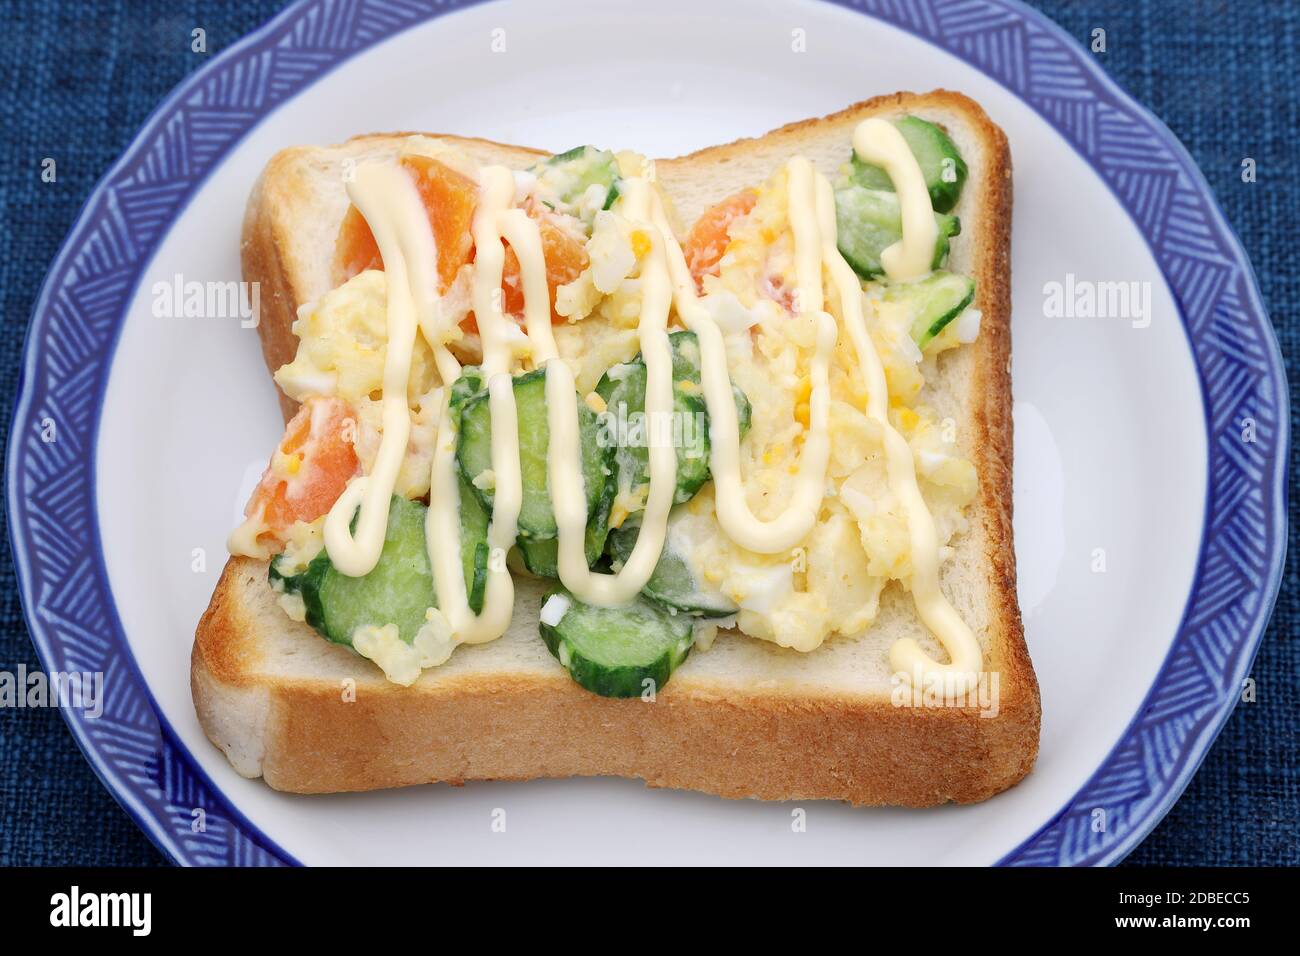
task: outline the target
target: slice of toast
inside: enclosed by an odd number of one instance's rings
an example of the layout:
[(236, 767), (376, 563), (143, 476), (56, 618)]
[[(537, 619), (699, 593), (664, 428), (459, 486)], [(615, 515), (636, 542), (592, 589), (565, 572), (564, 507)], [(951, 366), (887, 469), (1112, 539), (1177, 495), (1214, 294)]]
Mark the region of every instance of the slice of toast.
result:
[[(408, 689), (389, 683), (374, 665), (284, 615), (267, 583), (267, 564), (240, 557), (230, 560), (196, 634), (191, 679), (196, 709), (205, 731), (242, 775), (261, 776), (274, 788), (298, 792), (352, 791), (432, 782), (590, 775), (638, 776), (652, 786), (696, 789), (728, 797), (847, 800), (855, 804), (928, 805), (982, 800), (1018, 782), (1035, 763), (1041, 706), (1017, 608), (1011, 516), (1012, 432), (1009, 357), (1011, 166), (1006, 137), (976, 103), (957, 93), (937, 91), (875, 98), (826, 117), (655, 164), (658, 177), (688, 225), (711, 204), (767, 177), (794, 154), (802, 154), (832, 177), (848, 155), (852, 130), (863, 118), (913, 113), (944, 126), (969, 166), (969, 178), (957, 209), (964, 228), (952, 247), (950, 269), (976, 277), (982, 326), (975, 344), (944, 353), (926, 399), (939, 415), (956, 421), (960, 451), (977, 469), (981, 485), (942, 576), (942, 588), (981, 642), (992, 698), (969, 706), (901, 706), (887, 660), (889, 646), (908, 635), (941, 660), (940, 648), (917, 620), (910, 596), (896, 585), (886, 588), (877, 620), (863, 635), (834, 638), (808, 655), (735, 633), (721, 633), (710, 650), (693, 652), (654, 701), (602, 699), (579, 688), (544, 646), (536, 631), (542, 584), (519, 576), (513, 625), (500, 640), (463, 648)], [(290, 328), (297, 306), (329, 291), (334, 237), (348, 204), (342, 177), (346, 162), (395, 154), (401, 134), (360, 137), (338, 147), (288, 149), (272, 159), (251, 196), (242, 239), (244, 278), (261, 283), (263, 349), (271, 370), (292, 359), (297, 345)], [(543, 153), (474, 139), (440, 136), (479, 161), (526, 167)]]

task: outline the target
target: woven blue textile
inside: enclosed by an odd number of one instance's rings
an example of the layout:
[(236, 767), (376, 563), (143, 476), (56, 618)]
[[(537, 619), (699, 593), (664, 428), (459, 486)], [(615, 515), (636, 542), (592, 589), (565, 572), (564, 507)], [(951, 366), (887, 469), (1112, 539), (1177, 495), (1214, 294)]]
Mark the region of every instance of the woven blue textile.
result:
[[(0, 338), (0, 394), (12, 398), (16, 391), (23, 335), (43, 274), (93, 186), (163, 96), (189, 72), (279, 11), (277, 0), (238, 0), (222, 3), (185, 0), (120, 0), (116, 2), (0, 0), (0, 79), (7, 118), (0, 169), (0, 290), (5, 312)], [(1294, 187), (1294, 157), (1300, 110), (1294, 79), (1300, 69), (1300, 6), (1287, 3), (1208, 0), (1052, 0), (1035, 4), (1077, 38), (1086, 40), (1093, 28), (1106, 28), (1107, 52), (1098, 59), (1118, 82), (1166, 122), (1195, 156), (1254, 263), (1294, 383), (1300, 376), (1293, 362), (1300, 331), (1292, 272), (1278, 245), (1282, 228), (1300, 222), (1300, 191)], [(1185, 795), (1161, 825), (1129, 858), (1129, 864), (1220, 865), (1300, 863), (1300, 774), (1297, 759), (1300, 719), (1292, 685), (1300, 664), (1296, 627), (1300, 607), (1294, 538), (1277, 610), (1253, 670), (1258, 700), (1239, 706)], [(100, 785), (54, 709), (0, 710), (0, 864), (146, 865), (164, 860)], [(0, 672), (38, 667), (16, 594), (9, 551), (0, 552)], [(209, 55), (190, 52), (190, 30), (205, 28)], [(1248, 156), (1256, 160), (1258, 182), (1241, 182), (1241, 161)], [(57, 157), (57, 183), (41, 182), (41, 161)], [(1291, 481), (1300, 473), (1292, 456)]]

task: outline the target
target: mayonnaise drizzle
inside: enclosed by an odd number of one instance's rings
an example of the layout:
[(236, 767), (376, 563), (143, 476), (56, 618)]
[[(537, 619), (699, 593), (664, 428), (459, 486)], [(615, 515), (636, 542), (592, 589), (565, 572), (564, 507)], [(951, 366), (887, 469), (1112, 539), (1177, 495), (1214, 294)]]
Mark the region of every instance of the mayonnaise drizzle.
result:
[[(417, 190), (397, 165), (368, 164), (359, 168), (347, 191), (374, 234), (387, 275), (388, 333), (383, 386), (383, 435), (371, 474), (353, 480), (325, 519), (324, 538), (331, 560), (345, 575), (364, 576), (377, 563), (385, 535), (389, 503), (409, 438), (408, 379), (417, 326), (428, 342), (446, 389), (433, 460), (426, 540), (440, 606), (458, 643), (484, 642), (500, 636), (512, 620), (514, 590), (503, 556), (515, 542), (523, 492), (511, 364), (523, 354), (545, 369), (549, 431), (548, 480), (559, 533), (559, 578), (581, 601), (606, 607), (628, 602), (641, 590), (661, 556), (676, 482), (676, 452), (666, 437), (672, 408), (672, 358), (666, 330), (671, 305), (700, 343), (702, 386), (710, 417), (711, 463), (718, 521), (729, 538), (748, 550), (772, 554), (795, 547), (814, 527), (824, 494), (829, 453), (829, 363), (837, 338), (837, 322), (825, 309), (823, 270), (828, 273), (868, 391), (866, 413), (882, 427), (890, 488), (905, 510), (911, 540), (913, 573), (911, 587), (919, 616), (948, 652), (951, 663), (937, 664), (911, 639), (898, 640), (889, 652), (892, 667), (908, 674), (939, 672), (958, 680), (979, 670), (983, 658), (976, 638), (939, 588), (937, 533), (918, 486), (911, 448), (889, 421), (885, 372), (864, 323), (862, 287), (837, 249), (835, 210), (830, 183), (800, 156), (787, 164), (790, 227), (795, 241), (796, 313), (813, 317), (816, 335), (810, 366), (810, 416), (791, 499), (784, 512), (772, 520), (757, 519), (746, 503), (739, 465), (739, 431), (722, 332), (696, 294), (694, 281), (652, 182), (640, 177), (623, 180), (620, 212), (652, 239), (641, 266), (642, 301), (638, 333), (646, 368), (650, 488), (636, 548), (618, 574), (592, 573), (584, 552), (586, 512), (574, 375), (556, 349), (542, 242), (537, 223), (513, 206), (514, 178), (506, 167), (484, 166), (472, 229), (476, 251), (472, 301), (481, 339), (491, 418), (494, 504), (488, 536), (491, 553), (483, 612), (476, 616), (469, 608), (460, 553), (459, 484), (454, 430), (446, 427), (450, 387), (462, 370), (443, 342), (447, 333), (439, 309), (434, 241)], [(863, 159), (886, 168), (899, 196), (904, 238), (881, 255), (891, 280), (928, 273), (937, 229), (919, 165), (896, 127), (872, 118), (854, 131), (854, 148)], [(501, 308), (505, 240), (519, 260), (527, 340)], [(358, 507), (356, 534), (348, 528)]]
[(903, 234), (901, 240), (881, 251), (881, 264), (890, 280), (899, 281), (922, 276), (931, 271), (937, 234), (937, 227), (928, 190), (919, 164), (903, 136), (893, 124), (880, 118), (866, 119), (856, 127), (852, 139), (855, 152), (864, 161), (884, 168), (892, 183), (899, 201)]
[(933, 518), (924, 501), (916, 477), (914, 457), (909, 444), (888, 419), (888, 391), (883, 365), (870, 337), (863, 316), (863, 297), (857, 277), (837, 249), (834, 197), (828, 180), (817, 176), (815, 210), (821, 233), (823, 256), (838, 298), (842, 320), (848, 329), (868, 395), (866, 412), (882, 429), (890, 489), (903, 507), (909, 530), (913, 570), (911, 588), (917, 612), (923, 624), (934, 633), (951, 658), (947, 665), (933, 661), (911, 637), (898, 640), (890, 649), (890, 666), (907, 675), (938, 673), (947, 677), (954, 694), (961, 694), (967, 682), (975, 680), (982, 663), (982, 653), (975, 636), (943, 594), (939, 584), (938, 540)]
[(628, 220), (651, 235), (651, 248), (641, 264), (642, 299), (637, 333), (647, 372), (645, 407), (647, 424), (650, 486), (637, 540), (632, 553), (616, 575), (590, 572), (584, 550), (587, 506), (583, 488), (580, 441), (573, 372), (554, 352), (554, 341), (547, 322), (548, 351), (540, 351), (546, 361), (546, 395), (549, 427), (548, 474), (552, 502), (559, 530), (558, 567), (561, 582), (583, 602), (599, 606), (615, 606), (627, 603), (642, 589), (653, 572), (663, 548), (676, 484), (676, 451), (669, 440), (673, 410), (672, 359), (666, 326), (672, 301), (664, 238), (649, 222), (653, 187), (646, 178), (626, 178), (621, 185), (620, 211)]
[(835, 320), (822, 309), (823, 300), (819, 241), (815, 219), (798, 211), (813, 208), (812, 166), (805, 158), (797, 157), (789, 163), (790, 213), (796, 248), (796, 304), (801, 311), (813, 314), (817, 325), (815, 351), (810, 364), (810, 418), (789, 505), (778, 517), (767, 521), (755, 517), (748, 506), (739, 466), (739, 431), (722, 333), (696, 294), (694, 281), (657, 196), (652, 217), (661, 235), (667, 237), (668, 262), (673, 281), (675, 306), (686, 327), (696, 333), (701, 355), (701, 382), (710, 418), (711, 470), (716, 490), (715, 509), (721, 527), (734, 542), (751, 551), (770, 554), (793, 549), (814, 527), (825, 492), (826, 471), (829, 460), (829, 363), (837, 337)]
[[(511, 244), (519, 255), (526, 300), (526, 315), (535, 309), (537, 278), (531, 253), (541, 256), (541, 241), (535, 225), (522, 231), (513, 213), (514, 180), (509, 170), (491, 165), (480, 172), (480, 193), (471, 228), (475, 243), (475, 266), (471, 298), (483, 348), (482, 369), (487, 382), (489, 409), (492, 423), (491, 458), (495, 481), (492, 516), (488, 532), (489, 555), (483, 610), (476, 616), (469, 607), (460, 550), (460, 503), (455, 431), (448, 426), (448, 409), (444, 403), (431, 474), (430, 508), (426, 520), (426, 544), (433, 570), (440, 611), (446, 616), (456, 643), (480, 643), (494, 640), (506, 631), (513, 615), (514, 587), (504, 556), (515, 543), (522, 493), (516, 406), (510, 369), (518, 339), (516, 326), (502, 311), (501, 285), (504, 267), (503, 229), (511, 233)], [(549, 302), (543, 267), (541, 295), (549, 322)]]
[[(432, 239), (417, 189), (406, 174), (393, 164), (366, 164), (359, 167), (347, 188), (349, 197), (369, 223), (385, 265), (387, 277), (387, 341), (383, 379), (382, 438), (370, 475), (355, 478), (333, 505), (324, 523), (324, 543), (332, 562), (344, 574), (358, 577), (369, 573), (378, 561), (386, 534), (390, 500), (405, 453), (411, 425), (407, 389), (418, 319), (417, 307), (406, 264), (432, 249)], [(355, 535), (349, 528), (359, 505)]]

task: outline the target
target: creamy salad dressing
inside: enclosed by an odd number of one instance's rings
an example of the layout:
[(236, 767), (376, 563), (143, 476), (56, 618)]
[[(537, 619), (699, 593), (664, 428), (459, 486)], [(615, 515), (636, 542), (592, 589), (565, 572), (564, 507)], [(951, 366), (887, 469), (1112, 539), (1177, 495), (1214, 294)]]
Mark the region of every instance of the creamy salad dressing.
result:
[[(387, 325), (388, 332), (383, 384), (382, 417), (382, 441), (370, 475), (355, 478), (331, 508), (324, 525), (324, 544), (335, 566), (350, 577), (367, 575), (379, 560), (387, 528), (389, 504), (406, 448), (411, 426), (407, 388), (418, 321), (414, 296), (406, 265), (406, 254), (429, 230), (417, 189), (404, 172), (395, 166), (368, 164), (360, 168), (347, 188), (349, 197), (369, 223), (384, 262), (393, 264), (388, 271)], [(355, 534), (349, 527), (359, 505)]]
[[(493, 506), (487, 538), (490, 551), (482, 614), (475, 615), (469, 607), (460, 548), (460, 504), (455, 432), (449, 426), (446, 406), (441, 419), (431, 481), (430, 507), (426, 521), (426, 545), (431, 561), (440, 610), (446, 615), (455, 643), (479, 643), (494, 640), (506, 631), (513, 615), (514, 587), (504, 556), (516, 539), (518, 517), (522, 503), (522, 484), (513, 383), (510, 372), (516, 328), (502, 310), (501, 285), (504, 268), (503, 228), (520, 232), (510, 218), (514, 200), (514, 179), (510, 171), (496, 165), (481, 170), (479, 201), (471, 224), (477, 253), (471, 296), (483, 350), (482, 369), (486, 379), (492, 424), (491, 458), (495, 480)], [(541, 258), (541, 240), (534, 227), (531, 236), (520, 236), (519, 257), (522, 284), (526, 292), (535, 290), (539, 277), (535, 258), (522, 252), (526, 249)], [(549, 324), (549, 307), (543, 265), (540, 276)]]
[(532, 348), (533, 359), (539, 366), (557, 355), (551, 324), (550, 296), (541, 235), (536, 223), (522, 209), (509, 209), (499, 215), (501, 234), (514, 250), (520, 264), (521, 274), (520, 279), (523, 293), (525, 329)]
[[(514, 205), (516, 178), (506, 167), (486, 166), (479, 172), (480, 194), (472, 225), (476, 252), (471, 298), (480, 333), (492, 424), (493, 508), (488, 536), (492, 550), (483, 613), (475, 616), (468, 606), (460, 549), (459, 487), (455, 432), (440, 425), (433, 461), (426, 538), (439, 604), (454, 643), (484, 642), (504, 634), (512, 616), (514, 590), (503, 556), (515, 542), (523, 489), (511, 366), (523, 355), (547, 370), (548, 479), (558, 530), (558, 569), (561, 582), (583, 602), (612, 607), (632, 600), (648, 580), (663, 550), (676, 482), (676, 451), (654, 423), (667, 421), (673, 410), (672, 357), (666, 329), (671, 306), (699, 341), (702, 387), (710, 418), (711, 458), (718, 522), (733, 542), (756, 553), (773, 554), (796, 547), (815, 525), (824, 495), (829, 455), (829, 366), (839, 326), (826, 307), (822, 274), (827, 273), (866, 383), (867, 413), (882, 429), (890, 489), (904, 507), (911, 541), (912, 591), (919, 616), (952, 658), (947, 665), (932, 660), (913, 639), (899, 640), (890, 651), (891, 666), (909, 675), (933, 672), (974, 675), (982, 665), (979, 643), (939, 588), (939, 550), (935, 525), (918, 485), (911, 446), (889, 421), (885, 371), (865, 325), (862, 286), (838, 250), (831, 184), (805, 158), (795, 157), (787, 166), (796, 276), (794, 312), (814, 317), (816, 333), (810, 372), (809, 419), (790, 503), (776, 519), (760, 520), (749, 509), (740, 472), (739, 430), (722, 331), (696, 293), (695, 283), (652, 182), (638, 176), (622, 180), (620, 213), (651, 240), (640, 264), (641, 302), (638, 337), (647, 370), (646, 411), (652, 438), (649, 444), (650, 488), (635, 549), (618, 574), (590, 572), (584, 550), (587, 513), (573, 372), (556, 350), (542, 241), (537, 223)], [(439, 309), (433, 237), (417, 190), (398, 166), (369, 165), (359, 168), (348, 194), (371, 228), (384, 262), (388, 289), (388, 341), (384, 373), (383, 438), (372, 474), (354, 479), (326, 518), (324, 536), (330, 558), (342, 573), (360, 577), (374, 568), (382, 548), (388, 508), (410, 429), (407, 382), (417, 326), (431, 346), (444, 384), (442, 424), (446, 424), (451, 385), (462, 371), (446, 347)], [(937, 231), (920, 166), (893, 124), (873, 119), (859, 124), (852, 139), (858, 156), (885, 169), (896, 187), (903, 219), (903, 239), (883, 252), (882, 262), (891, 280), (928, 273)], [(527, 338), (501, 309), (505, 240), (519, 260)], [(359, 506), (356, 533), (348, 528)]]
[(622, 181), (622, 212), (635, 226), (651, 233), (650, 247), (641, 264), (642, 299), (638, 328), (639, 342), (647, 373), (645, 408), (648, 430), (650, 486), (638, 537), (632, 553), (616, 575), (590, 571), (584, 549), (587, 509), (580, 466), (581, 453), (573, 371), (557, 356), (547, 314), (545, 338), (550, 341), (546, 362), (546, 394), (550, 442), (547, 453), (549, 486), (559, 534), (558, 571), (562, 583), (584, 603), (600, 606), (615, 606), (632, 601), (649, 579), (662, 553), (676, 485), (676, 452), (670, 440), (673, 406), (672, 356), (666, 328), (673, 295), (664, 251), (665, 239), (648, 223), (653, 189), (647, 178), (633, 177)]

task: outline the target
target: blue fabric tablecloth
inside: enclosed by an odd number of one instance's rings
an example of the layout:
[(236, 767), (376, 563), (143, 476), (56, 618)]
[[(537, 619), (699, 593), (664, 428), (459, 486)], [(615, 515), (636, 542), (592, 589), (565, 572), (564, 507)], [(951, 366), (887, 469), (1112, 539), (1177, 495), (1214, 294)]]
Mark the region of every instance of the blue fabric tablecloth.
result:
[[(132, 0), (124, 2), (0, 0), (0, 65), (6, 121), (0, 177), (0, 290), (4, 311), (0, 348), (0, 395), (14, 396), (24, 332), (43, 275), (89, 191), (161, 98), (207, 57), (190, 51), (190, 30), (204, 27), (210, 56), (271, 17), (283, 4), (272, 0), (197, 3), (192, 0)], [(1291, 3), (1212, 0), (1052, 0), (1035, 4), (1083, 41), (1096, 26), (1107, 30), (1107, 52), (1099, 58), (1112, 77), (1171, 126), (1199, 163), (1253, 261), (1294, 382), (1300, 382), (1294, 359), (1300, 330), (1293, 260), (1285, 259), (1281, 235), (1300, 224), (1296, 154), (1300, 125), (1300, 7)], [(1294, 674), (1300, 673), (1295, 543), (1293, 538), (1280, 602), (1253, 671), (1259, 700), (1239, 706), (1182, 800), (1128, 861), (1137, 864), (1300, 864), (1300, 789), (1297, 757), (1300, 717)], [(97, 781), (55, 710), (0, 710), (0, 864), (157, 864), (164, 860)], [(38, 667), (16, 594), (8, 548), (0, 557), (0, 670)], [(1240, 162), (1249, 155), (1257, 162), (1258, 182), (1242, 183)], [(57, 183), (41, 182), (41, 162), (57, 156)]]

